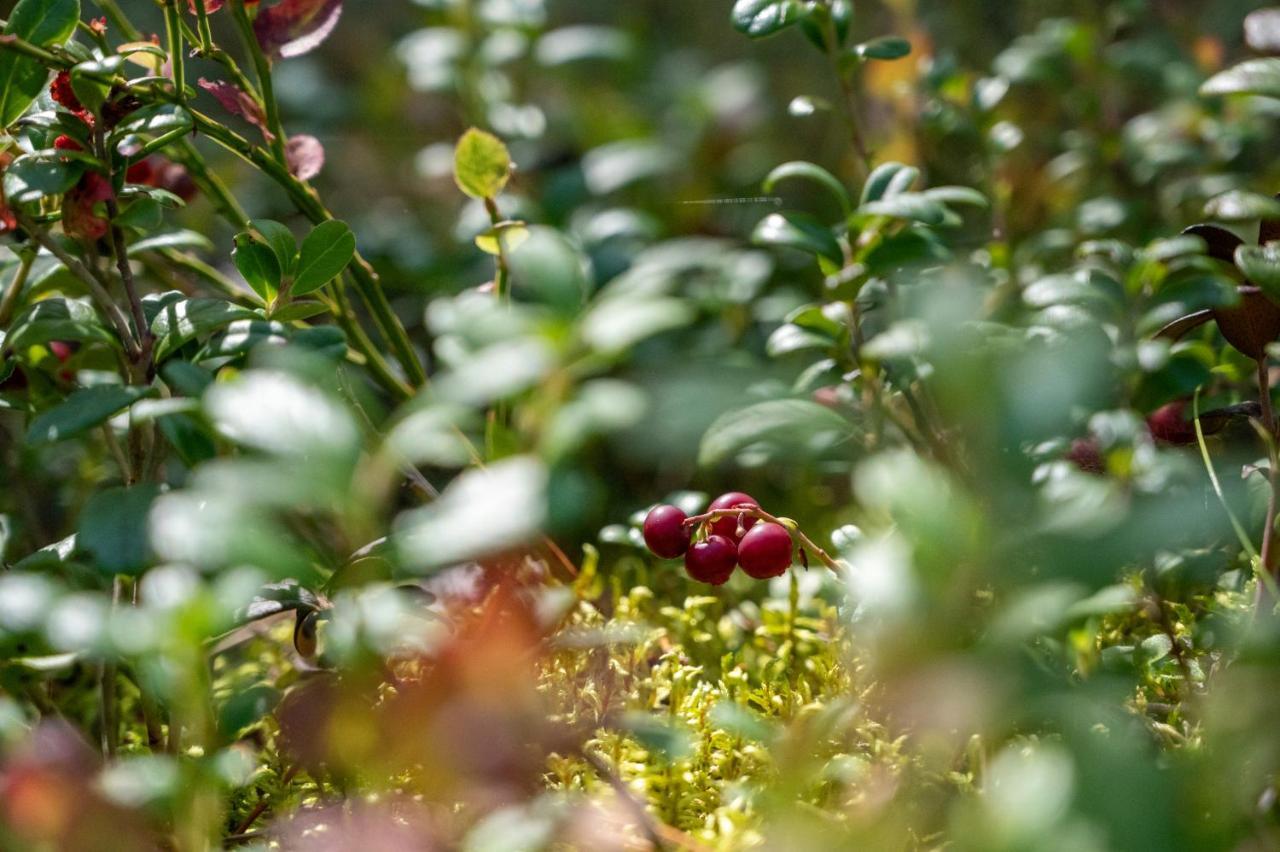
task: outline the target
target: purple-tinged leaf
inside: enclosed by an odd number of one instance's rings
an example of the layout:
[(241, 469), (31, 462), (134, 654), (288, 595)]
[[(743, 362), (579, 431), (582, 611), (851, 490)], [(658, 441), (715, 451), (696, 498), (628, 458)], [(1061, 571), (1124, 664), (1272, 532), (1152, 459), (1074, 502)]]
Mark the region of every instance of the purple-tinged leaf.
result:
[(309, 180), (319, 174), (324, 164), (325, 158), (325, 152), (321, 143), (314, 136), (306, 135), (297, 135), (290, 138), (286, 145), (286, 158), (289, 169), (293, 175), (301, 180)]
[(262, 8), (254, 22), (254, 29), (262, 50), (270, 56), (288, 58), (302, 55), (318, 47), (336, 27), (342, 11), (342, 0), (281, 0), (273, 6)]
[(229, 112), (244, 119), (260, 129), (269, 142), (274, 138), (267, 126), (265, 115), (262, 108), (254, 98), (234, 84), (223, 81), (211, 81), (201, 77), (197, 84), (203, 89), (208, 92)]

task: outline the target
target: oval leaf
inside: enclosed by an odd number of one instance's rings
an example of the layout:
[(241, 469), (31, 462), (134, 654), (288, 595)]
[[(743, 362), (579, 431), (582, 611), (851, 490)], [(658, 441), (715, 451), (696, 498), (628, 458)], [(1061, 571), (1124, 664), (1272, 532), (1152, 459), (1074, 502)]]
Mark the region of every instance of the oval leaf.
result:
[(830, 230), (811, 217), (795, 213), (776, 213), (768, 216), (758, 224), (753, 234), (753, 242), (760, 245), (788, 247), (824, 257), (837, 264), (842, 261), (842, 253), (839, 244)]
[(793, 0), (737, 0), (731, 12), (732, 25), (739, 31), (752, 38), (760, 38), (774, 34), (795, 23), (799, 16), (799, 5)]
[(330, 220), (315, 227), (305, 239), (301, 247), (296, 274), (294, 278), (291, 291), (292, 295), (299, 296), (316, 291), (340, 274), (354, 257), (356, 246), (355, 236), (344, 221)]
[(474, 198), (494, 198), (503, 190), (510, 176), (511, 164), (508, 150), (501, 140), (489, 133), (472, 127), (459, 139), (455, 151), (455, 179), (461, 191)]
[(272, 249), (249, 234), (240, 234), (235, 239), (235, 247), (232, 253), (233, 262), (244, 279), (264, 301), (271, 301), (279, 290), (281, 280), (281, 271), (275, 254)]

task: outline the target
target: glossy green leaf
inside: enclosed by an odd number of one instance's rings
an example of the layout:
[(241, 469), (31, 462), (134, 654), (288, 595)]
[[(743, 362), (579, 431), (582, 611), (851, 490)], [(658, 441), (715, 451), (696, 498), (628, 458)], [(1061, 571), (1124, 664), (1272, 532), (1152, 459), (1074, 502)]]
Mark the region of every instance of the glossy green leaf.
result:
[(294, 275), (298, 251), (296, 240), (291, 230), (285, 225), (277, 221), (265, 219), (255, 219), (250, 221), (250, 227), (260, 235), (265, 243), (273, 251), (282, 275), (287, 277)]
[(757, 245), (792, 248), (826, 258), (837, 264), (842, 261), (842, 250), (831, 230), (813, 218), (801, 213), (775, 213), (768, 216), (758, 224), (751, 237)]
[(29, 443), (51, 443), (75, 437), (103, 423), (133, 403), (152, 394), (155, 389), (145, 386), (99, 385), (78, 390), (62, 402), (41, 414), (31, 423), (26, 436)]
[(905, 57), (911, 53), (911, 45), (909, 41), (901, 37), (885, 36), (857, 45), (854, 49), (857, 55), (864, 60), (875, 60), (890, 61)]
[(156, 485), (140, 484), (132, 487), (114, 487), (101, 490), (89, 500), (81, 513), (77, 536), (77, 548), (91, 555), (98, 568), (108, 575), (140, 573), (150, 560), (150, 552), (147, 520), (150, 507), (158, 492)]
[(785, 460), (819, 455), (851, 442), (857, 430), (850, 421), (828, 408), (812, 401), (799, 399), (775, 399), (725, 413), (709, 427), (703, 438), (699, 452), (699, 465), (712, 466), (743, 454), (748, 454), (758, 459)]
[(1280, 298), (1280, 243), (1274, 242), (1261, 246), (1242, 245), (1235, 250), (1235, 263), (1249, 281), (1257, 285), (1274, 298)]
[(52, 297), (35, 302), (16, 317), (4, 341), (5, 348), (21, 353), (25, 348), (55, 340), (103, 343), (118, 347), (119, 343), (113, 332), (104, 327), (91, 303), (87, 300)]
[(459, 140), (455, 149), (454, 174), (456, 183), (463, 192), (476, 199), (495, 198), (505, 187), (511, 173), (511, 162), (509, 153), (504, 143), (494, 135), (476, 128), (470, 128)]
[[(3, 34), (16, 36), (42, 47), (64, 43), (71, 35), (80, 17), (80, 0), (19, 0), (10, 13)], [(48, 71), (36, 61), (11, 50), (0, 51), (0, 126), (9, 127), (43, 91), (49, 76)]]
[(846, 216), (851, 212), (851, 202), (848, 192), (840, 181), (827, 170), (815, 164), (804, 161), (791, 161), (774, 168), (765, 178), (762, 185), (765, 192), (772, 193), (780, 181), (794, 179), (807, 180), (817, 184), (827, 190), (837, 201)]
[(1280, 217), (1280, 200), (1263, 194), (1239, 190), (1233, 190), (1212, 198), (1205, 204), (1204, 215), (1209, 218), (1224, 222), (1241, 222), (1267, 218), (1275, 219)]
[(5, 199), (12, 203), (28, 204), (47, 197), (63, 194), (73, 186), (84, 172), (84, 166), (75, 160), (70, 161), (34, 154), (28, 154), (16, 158), (4, 172), (3, 183)]
[(320, 289), (340, 274), (353, 259), (356, 249), (356, 238), (346, 223), (338, 220), (330, 220), (317, 226), (307, 235), (302, 244), (290, 293), (294, 296), (301, 296)]
[(173, 301), (164, 305), (151, 323), (151, 328), (156, 339), (155, 350), (155, 360), (159, 362), (170, 356), (190, 340), (210, 334), (238, 319), (250, 319), (256, 316), (250, 309), (219, 299), (198, 298)]
[(235, 247), (232, 253), (233, 262), (241, 275), (254, 291), (266, 302), (270, 302), (279, 291), (281, 283), (281, 272), (277, 257), (272, 248), (250, 235), (243, 233), (235, 237)]
[(737, 0), (732, 8), (731, 17), (734, 28), (752, 38), (760, 38), (774, 34), (795, 23), (799, 17), (800, 5), (794, 0)]
[(1249, 94), (1280, 98), (1280, 58), (1261, 58), (1248, 60), (1215, 75), (1201, 85), (1200, 92), (1204, 96), (1218, 95)]
[(945, 208), (938, 202), (920, 193), (902, 192), (863, 205), (859, 208), (858, 213), (918, 221), (928, 225), (942, 225), (946, 218)]

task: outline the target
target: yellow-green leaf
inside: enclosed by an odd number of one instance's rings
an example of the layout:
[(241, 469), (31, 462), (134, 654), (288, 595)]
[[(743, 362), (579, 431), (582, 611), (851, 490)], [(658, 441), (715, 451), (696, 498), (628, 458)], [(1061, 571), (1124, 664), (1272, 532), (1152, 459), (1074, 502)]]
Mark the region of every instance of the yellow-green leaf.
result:
[(509, 153), (503, 142), (494, 135), (472, 127), (460, 138), (455, 150), (455, 179), (460, 189), (469, 196), (476, 198), (494, 198), (505, 186), (510, 176), (511, 164)]

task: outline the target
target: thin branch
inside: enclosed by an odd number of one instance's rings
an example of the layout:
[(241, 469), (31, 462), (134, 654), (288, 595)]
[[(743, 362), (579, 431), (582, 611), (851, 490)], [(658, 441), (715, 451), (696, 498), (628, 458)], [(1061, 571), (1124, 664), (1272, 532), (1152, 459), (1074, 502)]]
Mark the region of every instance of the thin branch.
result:
[(141, 353), (141, 347), (129, 326), (128, 320), (111, 297), (106, 287), (90, 269), (60, 246), (50, 235), (19, 210), (12, 209), (17, 223), (42, 246), (52, 254), (77, 278), (84, 283), (117, 332), (131, 359), (136, 361)]
[(12, 317), (18, 301), (19, 296), (27, 280), (36, 252), (32, 250), (24, 250), (19, 253), (19, 264), (0, 302), (0, 326), (6, 326)]
[(821, 547), (814, 542), (793, 522), (788, 522), (770, 514), (757, 506), (748, 505), (716, 510), (687, 518), (682, 524), (686, 527), (692, 527), (699, 524), (725, 517), (735, 517), (739, 519), (746, 517), (752, 517), (782, 526), (797, 537), (803, 546), (812, 552), (833, 572), (839, 575), (847, 566), (832, 557)]

